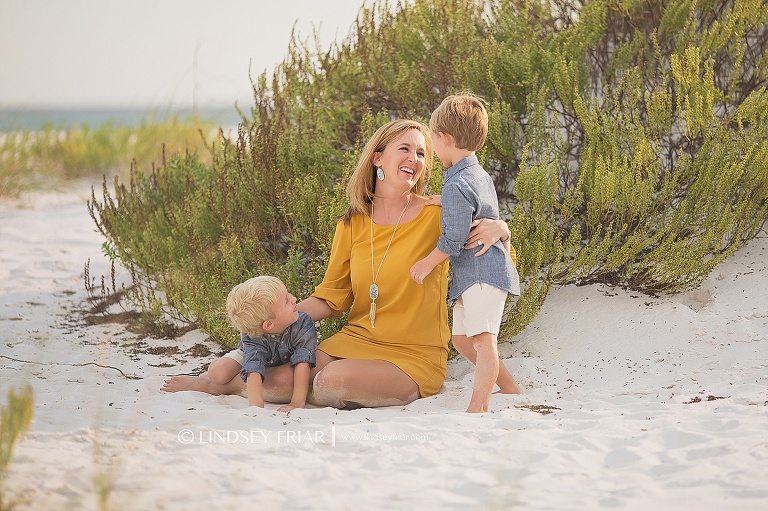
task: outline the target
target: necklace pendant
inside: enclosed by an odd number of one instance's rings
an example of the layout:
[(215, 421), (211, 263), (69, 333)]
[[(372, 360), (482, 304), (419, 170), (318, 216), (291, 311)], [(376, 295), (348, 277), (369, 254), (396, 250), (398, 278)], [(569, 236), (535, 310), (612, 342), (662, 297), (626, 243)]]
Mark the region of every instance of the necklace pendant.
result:
[(377, 299), (379, 295), (379, 291), (378, 287), (375, 283), (370, 286), (369, 298), (370, 296), (371, 300), (373, 300)]
[(375, 329), (374, 322), (375, 324), (376, 312), (376, 303), (372, 302), (370, 306), (369, 317), (369, 319), (371, 323), (371, 327)]

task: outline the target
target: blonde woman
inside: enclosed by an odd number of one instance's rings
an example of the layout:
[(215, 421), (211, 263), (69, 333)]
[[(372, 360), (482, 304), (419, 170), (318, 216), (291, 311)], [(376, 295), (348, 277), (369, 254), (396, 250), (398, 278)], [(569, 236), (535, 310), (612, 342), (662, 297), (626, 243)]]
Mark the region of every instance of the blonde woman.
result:
[[(320, 406), (347, 408), (405, 405), (419, 398), (437, 394), (445, 378), (450, 334), (446, 298), (448, 287), (448, 261), (438, 265), (420, 286), (409, 277), (409, 270), (414, 263), (427, 256), (441, 235), (441, 208), (427, 204), (424, 194), (433, 158), (429, 129), (425, 124), (408, 120), (394, 120), (379, 128), (365, 146), (347, 189), (349, 207), (337, 224), (325, 278), (311, 296), (296, 305), (316, 321), (348, 312), (348, 325), (318, 345), (308, 402)], [(174, 377), (167, 381), (163, 391), (196, 390), (216, 394), (243, 394), (244, 388), (239, 377), (224, 383), (215, 382), (205, 373), (198, 377)], [(264, 399), (276, 403), (288, 403), (292, 397), (293, 373), (289, 365), (267, 368), (263, 385)], [(485, 219), (469, 234), (468, 245), (487, 247), (511, 234), (504, 221)]]

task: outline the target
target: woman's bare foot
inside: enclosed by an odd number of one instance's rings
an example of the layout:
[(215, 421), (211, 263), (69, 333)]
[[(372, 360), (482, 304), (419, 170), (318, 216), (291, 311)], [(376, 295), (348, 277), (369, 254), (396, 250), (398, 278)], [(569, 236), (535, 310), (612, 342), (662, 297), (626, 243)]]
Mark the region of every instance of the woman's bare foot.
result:
[(180, 375), (178, 376), (173, 376), (166, 380), (161, 388), (162, 391), (167, 392), (192, 391), (209, 392), (209, 388), (211, 387), (211, 382), (207, 378), (203, 378), (199, 376)]
[(195, 391), (207, 393), (213, 395), (236, 395), (247, 396), (245, 384), (239, 376), (234, 377), (227, 384), (219, 384), (214, 382), (208, 377), (208, 373), (205, 372), (198, 376), (180, 375), (171, 377), (166, 380), (161, 388), (161, 391), (169, 392), (190, 391)]

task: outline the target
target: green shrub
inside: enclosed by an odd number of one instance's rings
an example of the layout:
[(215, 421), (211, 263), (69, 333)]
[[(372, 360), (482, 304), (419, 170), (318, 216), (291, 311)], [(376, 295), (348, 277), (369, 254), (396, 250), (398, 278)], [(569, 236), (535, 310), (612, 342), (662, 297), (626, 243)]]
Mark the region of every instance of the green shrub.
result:
[[(768, 215), (767, 123), (768, 7), (763, 1), (628, 0), (620, 3), (598, 0), (567, 4), (496, 1), (416, 0), (392, 9), (386, 3), (361, 11), (349, 37), (322, 53), (294, 39), (285, 62), (268, 78), (264, 72), (254, 84), (254, 107), (243, 118), (236, 141), (220, 140), (209, 164), (192, 155), (174, 157), (153, 172), (136, 171), (127, 187), (119, 182), (88, 203), (95, 222), (106, 238), (106, 251), (134, 274), (132, 295), (145, 311), (196, 323), (218, 341), (231, 345), (235, 335), (224, 319), (222, 304), (230, 286), (254, 274), (270, 273), (281, 277), (296, 296), (307, 297), (322, 277), (337, 215), (345, 208), (344, 185), (363, 143), (375, 128), (394, 116), (425, 120), (446, 94), (467, 88), (487, 98), (490, 121), (488, 141), (479, 158), (494, 179), (519, 257), (518, 268), (525, 285), (523, 295), (512, 305), (500, 335), (506, 339), (520, 332), (537, 314), (552, 284), (603, 282), (650, 293), (682, 291), (698, 285), (714, 267), (756, 234)], [(323, 336), (335, 331), (339, 322), (325, 322)], [(441, 172), (437, 172), (430, 191), (439, 193)]]

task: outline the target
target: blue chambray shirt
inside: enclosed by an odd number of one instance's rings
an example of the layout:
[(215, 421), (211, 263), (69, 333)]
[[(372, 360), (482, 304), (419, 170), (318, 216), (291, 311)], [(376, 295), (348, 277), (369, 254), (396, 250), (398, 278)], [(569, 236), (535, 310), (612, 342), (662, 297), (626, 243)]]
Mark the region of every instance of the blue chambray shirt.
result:
[(476, 156), (472, 155), (464, 158), (444, 171), (444, 183), (442, 191), (442, 233), (437, 243), (437, 248), (450, 256), (453, 275), (449, 291), (449, 299), (456, 299), (471, 286), (479, 282), (491, 285), (514, 295), (520, 295), (519, 276), (510, 256), (499, 240), (484, 254), (478, 258), (474, 255), (481, 247), (465, 248), (472, 221), (481, 218), (499, 219), (498, 199), (492, 179), (479, 163)]
[(314, 323), (306, 313), (299, 311), (299, 319), (282, 332), (274, 334), (267, 333), (255, 338), (250, 338), (246, 333), (241, 333), (240, 349), (244, 351), (243, 364), (240, 375), (245, 382), (249, 373), (257, 372), (264, 378), (265, 368), (289, 363), (293, 366), (301, 362), (307, 362), (314, 368), (317, 343), (318, 345)]

